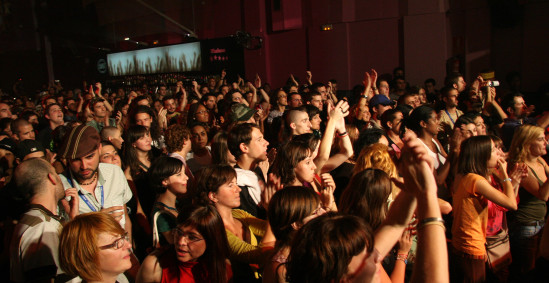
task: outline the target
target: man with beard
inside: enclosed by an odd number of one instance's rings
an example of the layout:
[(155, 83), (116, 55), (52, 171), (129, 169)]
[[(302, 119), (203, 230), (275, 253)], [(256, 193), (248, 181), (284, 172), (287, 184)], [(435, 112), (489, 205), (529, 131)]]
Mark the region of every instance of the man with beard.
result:
[(537, 118), (529, 117), (533, 109), (527, 106), (524, 99), (520, 93), (515, 93), (507, 96), (502, 103), (507, 114), (508, 118), (504, 120), (504, 124), (502, 127), (502, 134), (501, 136), (505, 147), (508, 151), (516, 128), (524, 124), (536, 125), (546, 129), (549, 125), (549, 111), (545, 111), (542, 117)]
[(77, 102), (74, 98), (70, 97), (69, 97), (65, 99), (65, 103), (64, 110), (65, 110), (64, 117), (65, 122), (71, 122), (76, 121), (78, 120), (77, 115), (79, 104), (81, 102)]
[(119, 166), (105, 163), (99, 163), (100, 151), (101, 149), (99, 133), (92, 127), (87, 125), (81, 125), (74, 128), (67, 134), (63, 143), (59, 149), (58, 154), (61, 158), (67, 159), (67, 169), (61, 176), (62, 181), (65, 189), (74, 188), (78, 189), (78, 196), (80, 201), (79, 212), (84, 213), (99, 211), (111, 214), (131, 236), (131, 222), (128, 215), (126, 204), (132, 197), (132, 193), (122, 170)]
[(452, 86), (445, 86), (441, 91), (442, 99), (444, 103), (445, 108), (439, 112), (440, 121), (439, 128), (439, 140), (442, 136), (443, 140), (445, 140), (452, 134), (454, 126), (457, 120), (463, 113), (461, 110), (457, 109), (458, 103), (458, 97), (459, 93), (457, 89)]

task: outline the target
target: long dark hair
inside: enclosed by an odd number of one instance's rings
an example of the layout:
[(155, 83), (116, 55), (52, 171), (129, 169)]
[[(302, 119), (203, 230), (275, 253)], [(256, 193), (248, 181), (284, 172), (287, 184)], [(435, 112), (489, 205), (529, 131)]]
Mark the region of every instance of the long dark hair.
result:
[(350, 215), (338, 215), (334, 213), (327, 213), (312, 220), (300, 229), (296, 235), (293, 242), (286, 267), (287, 271), (287, 282), (311, 283), (324, 282), (340, 282), (341, 278), (346, 274), (349, 264), (353, 257), (361, 253), (366, 248), (369, 254), (373, 252), (374, 244), (374, 240), (372, 230), (367, 223), (359, 217)]
[(148, 175), (148, 180), (151, 187), (157, 194), (161, 194), (166, 192), (167, 188), (161, 184), (163, 181), (171, 176), (176, 174), (184, 170), (184, 166), (181, 160), (163, 155), (155, 159), (152, 163), (147, 173)]
[(469, 138), (462, 142), (461, 147), (460, 153), (458, 161), (458, 169), (457, 173), (464, 175), (470, 173), (474, 173), (485, 177), (488, 173), (487, 161), (491, 158), (492, 148), (492, 139), (488, 136), (482, 135), (484, 136), (474, 136)]
[(229, 164), (228, 155), (228, 151), (229, 151), (227, 143), (227, 134), (225, 131), (221, 131), (217, 133), (216, 133), (212, 139), (211, 148), (212, 164)]
[(268, 219), (276, 239), (276, 245), (278, 249), (290, 245), (292, 239), (296, 231), (291, 224), (295, 222), (300, 223), (308, 216), (312, 215), (314, 211), (318, 208), (320, 201), (319, 197), (312, 189), (300, 186), (290, 186), (276, 192), (273, 196), (269, 204), (268, 215)]
[(222, 218), (214, 207), (210, 205), (202, 206), (197, 206), (193, 205), (188, 207), (181, 209), (178, 215), (177, 220), (178, 226), (195, 228), (203, 238), (206, 244), (206, 249), (203, 255), (199, 257), (198, 261), (202, 263), (206, 268), (206, 276), (209, 282), (227, 282), (226, 260), (229, 255), (229, 246)]
[(347, 187), (342, 194), (339, 203), (341, 213), (358, 216), (365, 220), (374, 230), (378, 228), (386, 217), (388, 205), (387, 202), (391, 192), (391, 182), (388, 174), (381, 170), (369, 168), (359, 172), (352, 177)]
[(196, 181), (195, 188), (193, 191), (197, 194), (193, 201), (197, 204), (202, 205), (213, 205), (214, 203), (210, 200), (208, 196), (210, 192), (217, 193), (220, 186), (229, 182), (236, 177), (236, 172), (234, 168), (229, 165), (212, 165), (205, 167), (201, 168), (196, 175)]
[[(125, 168), (130, 168), (130, 172), (133, 177), (140, 171), (140, 163), (137, 155), (137, 151), (133, 144), (135, 142), (146, 135), (150, 133), (145, 126), (137, 125), (129, 127), (124, 138), (122, 154), (123, 158), (123, 163), (125, 166)], [(149, 160), (152, 162), (154, 158), (152, 150), (151, 149), (148, 153)]]

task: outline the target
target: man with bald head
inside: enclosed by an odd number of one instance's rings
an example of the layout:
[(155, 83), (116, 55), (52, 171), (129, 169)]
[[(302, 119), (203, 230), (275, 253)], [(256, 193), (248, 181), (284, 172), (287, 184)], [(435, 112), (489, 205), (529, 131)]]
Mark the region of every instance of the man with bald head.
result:
[(57, 213), (57, 203), (66, 196), (72, 196), (71, 204), (65, 205), (65, 209), (72, 218), (78, 213), (78, 199), (76, 189), (72, 188), (64, 191), (63, 185), (53, 166), (43, 159), (39, 158), (33, 158), (24, 161), (16, 168), (14, 174), (17, 197), (29, 203), (29, 210), (23, 214), (14, 230), (14, 234), (10, 247), (10, 279), (15, 282), (48, 281), (55, 277), (58, 272), (59, 263), (58, 258), (59, 232), (62, 226), (60, 217)]

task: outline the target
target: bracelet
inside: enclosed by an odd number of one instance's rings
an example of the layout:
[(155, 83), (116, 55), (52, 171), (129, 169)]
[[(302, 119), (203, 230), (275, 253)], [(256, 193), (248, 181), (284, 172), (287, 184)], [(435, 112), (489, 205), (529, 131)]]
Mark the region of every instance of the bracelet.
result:
[(418, 223), (417, 228), (418, 230), (428, 225), (436, 225), (441, 226), (446, 232), (446, 228), (444, 225), (445, 221), (442, 218), (438, 217), (430, 217), (432, 218), (427, 218), (423, 219)]
[(507, 182), (507, 181), (511, 182), (512, 180), (512, 178), (507, 178), (502, 181), (503, 182)]
[(372, 87), (372, 90), (377, 90), (377, 87), (373, 86), (375, 87)]
[(342, 133), (337, 133), (335, 134), (339, 137), (344, 137), (348, 135), (348, 134), (346, 131)]
[(403, 254), (398, 254), (396, 258), (396, 260), (400, 260), (404, 262), (406, 265), (407, 263), (407, 259), (408, 255), (406, 253), (405, 257)]
[(446, 232), (446, 228), (442, 222), (428, 222), (420, 226), (418, 226), (417, 230), (419, 230), (425, 227), (426, 226), (431, 225), (435, 225), (439, 226), (443, 228), (444, 232)]
[(441, 218), (439, 217), (432, 217), (430, 218), (426, 218), (419, 221), (418, 226), (421, 226), (431, 222), (439, 222), (443, 224), (446, 222)]

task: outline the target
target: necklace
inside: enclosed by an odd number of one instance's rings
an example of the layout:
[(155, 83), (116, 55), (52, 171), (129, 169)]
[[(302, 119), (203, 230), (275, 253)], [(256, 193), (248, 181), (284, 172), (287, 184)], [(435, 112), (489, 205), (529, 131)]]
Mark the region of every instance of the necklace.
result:
[(94, 173), (94, 175), (91, 181), (87, 183), (82, 183), (80, 184), (84, 186), (92, 184), (96, 179), (97, 177), (97, 173), (98, 172)]

